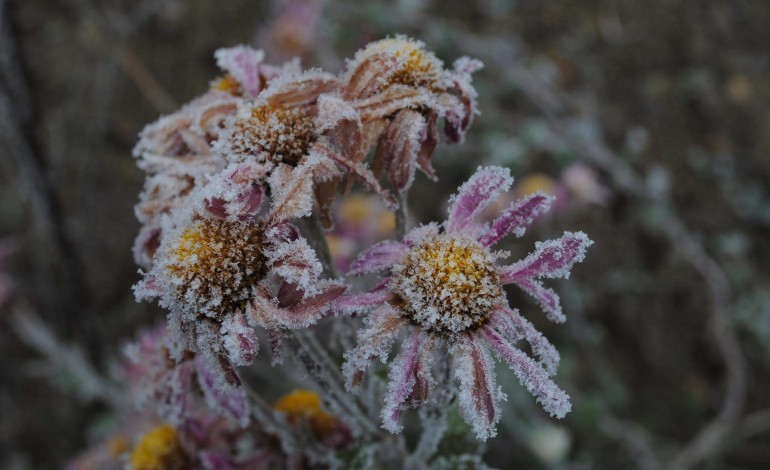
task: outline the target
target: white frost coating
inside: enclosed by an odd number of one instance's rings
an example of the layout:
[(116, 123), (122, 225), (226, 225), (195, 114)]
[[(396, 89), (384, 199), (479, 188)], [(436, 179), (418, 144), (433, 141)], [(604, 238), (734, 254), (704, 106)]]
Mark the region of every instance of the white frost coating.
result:
[(318, 113), (316, 117), (316, 125), (320, 133), (335, 128), (341, 121), (347, 121), (360, 122), (360, 117), (358, 112), (354, 106), (348, 101), (342, 99), (337, 95), (329, 93), (320, 95), (317, 104)]
[(404, 236), (403, 243), (409, 246), (413, 246), (420, 243), (425, 239), (434, 237), (439, 234), (439, 225), (434, 222), (429, 222), (431, 223), (421, 225), (413, 229)]
[(383, 428), (392, 433), (400, 433), (404, 427), (398, 422), (398, 415), (405, 402), (413, 390), (416, 382), (416, 375), (420, 358), (420, 330), (415, 330), (407, 341), (403, 343), (401, 351), (391, 363), (388, 379), (388, 388), (384, 399), (385, 403), (381, 411)]
[(245, 366), (250, 364), (258, 352), (258, 342), (252, 327), (248, 325), (245, 315), (240, 312), (234, 312), (223, 319), (220, 330), (222, 345), (230, 361), (237, 366)]
[(356, 391), (361, 380), (362, 374), (369, 366), (373, 359), (379, 358), (385, 363), (388, 353), (403, 327), (408, 324), (391, 305), (385, 304), (372, 311), (365, 321), (367, 325), (358, 332), (358, 346), (345, 354), (345, 362), (342, 369), (346, 380), (346, 388), (350, 391)]
[(447, 232), (461, 230), (487, 207), (490, 203), (509, 190), (513, 182), (509, 168), (492, 166), (490, 167), (480, 167), (458, 190), (449, 200), (449, 208), (446, 226)]
[(514, 347), (497, 333), (489, 327), (484, 327), (482, 331), (487, 341), (498, 356), (508, 364), (520, 381), (551, 416), (561, 419), (572, 410), (569, 396), (552, 381), (544, 369), (520, 350)]
[(546, 339), (544, 335), (535, 329), (534, 325), (520, 315), (517, 309), (511, 310), (506, 307), (503, 307), (492, 314), (490, 318), (490, 322), (510, 343), (515, 343), (523, 339), (529, 343), (533, 353), (539, 360), (540, 364), (550, 377), (555, 375), (560, 361), (560, 354), (553, 345)]
[[(307, 296), (317, 294), (319, 285), (317, 281), (323, 270), (322, 264), (318, 260), (315, 252), (304, 238), (299, 239), (274, 245), (270, 249), (266, 249), (264, 253), (268, 258), (273, 273), (281, 277), (287, 282), (294, 284)], [(270, 237), (272, 232), (268, 230), (266, 237)]]
[(577, 263), (582, 261), (585, 257), (586, 249), (594, 243), (582, 232), (565, 232), (561, 239), (536, 242), (534, 251), (523, 260), (501, 269), (507, 272), (503, 277), (526, 278), (569, 278), (571, 268)]
[(496, 425), (500, 418), (499, 401), (506, 400), (506, 396), (496, 384), (493, 365), (485, 346), (472, 336), (468, 335), (453, 345), (450, 350), (454, 363), (454, 374), (459, 382), (459, 402), (461, 415), (472, 428), (478, 439), (483, 440), (497, 436)]
[(287, 165), (280, 164), (273, 171), (269, 179), (269, 183), (272, 193), (271, 217), (275, 222), (307, 216), (313, 211), (313, 188), (312, 173), (307, 166), (301, 166), (293, 169)]

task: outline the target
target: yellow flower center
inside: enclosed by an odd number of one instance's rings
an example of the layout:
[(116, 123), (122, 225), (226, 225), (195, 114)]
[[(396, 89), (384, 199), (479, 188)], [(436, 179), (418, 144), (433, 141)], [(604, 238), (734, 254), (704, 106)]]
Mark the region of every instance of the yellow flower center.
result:
[(186, 458), (176, 431), (172, 426), (164, 424), (156, 427), (143, 435), (132, 451), (129, 462), (131, 470), (183, 470), (187, 464)]
[(163, 266), (171, 278), (176, 302), (187, 310), (195, 314), (202, 313), (213, 317), (243, 308), (251, 295), (252, 289), (266, 274), (265, 258), (262, 252), (263, 230), (259, 225), (226, 221), (218, 219), (202, 219), (194, 222), (184, 230), (172, 246)]
[(337, 420), (331, 415), (321, 409), (321, 404), (320, 397), (312, 391), (306, 390), (297, 390), (282, 397), (274, 403), (273, 407), (275, 410), (285, 414), (288, 422), (294, 424), (304, 420), (308, 422), (315, 433), (322, 436), (326, 434), (332, 430), (336, 424)]
[(232, 138), (232, 148), (236, 153), (258, 155), (272, 161), (296, 165), (305, 156), (317, 137), (312, 109), (306, 106), (298, 106), (288, 107), (277, 105), (264, 104), (253, 108), (248, 118), (238, 120), (235, 124), (236, 130)]
[(454, 334), (483, 325), (492, 307), (501, 300), (503, 293), (501, 285), (493, 264), (494, 260), (488, 250), (474, 240), (441, 235), (426, 241), (412, 249), (400, 263), (394, 267), (390, 289), (400, 297), (402, 310), (411, 321), (429, 330), (449, 334)]
[(424, 86), (432, 89), (437, 86), (441, 76), (441, 66), (436, 57), (431, 53), (426, 52), (415, 44), (410, 42), (405, 42), (396, 53), (396, 57), (404, 61), (400, 67), (390, 79), (389, 82), (393, 84), (401, 84), (419, 87)]

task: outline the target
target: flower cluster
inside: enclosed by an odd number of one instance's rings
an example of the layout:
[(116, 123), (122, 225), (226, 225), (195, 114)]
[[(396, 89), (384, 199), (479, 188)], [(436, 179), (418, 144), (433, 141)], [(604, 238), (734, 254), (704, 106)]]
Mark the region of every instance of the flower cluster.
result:
[[(368, 44), (337, 74), (299, 68), (298, 60), (277, 66), (263, 63), (264, 53), (244, 46), (220, 50), (215, 55), (223, 73), (202, 96), (144, 129), (134, 152), (148, 177), (136, 211), (142, 226), (134, 248), (136, 262), (145, 270), (134, 290), (138, 299), (155, 299), (168, 313), (167, 329), (140, 340), (128, 350), (132, 360), (128, 375), (138, 404), (154, 406), (155, 427), (137, 442), (128, 460), (132, 468), (177, 468), (221, 451), (190, 452), (189, 420), (201, 413), (199, 395), (219, 419), (210, 432), (237, 435), (261, 427), (237, 367), (254, 363), (260, 335), (268, 336), (275, 364), (284, 348), (324, 348), (307, 344), (291, 331), (307, 329), (323, 318), (354, 329), (361, 314), (367, 325), (358, 332), (358, 344), (347, 349), (339, 382), (354, 392), (362, 386), (374, 358), (385, 360), (394, 343), (402, 341), (401, 351), (391, 363), (381, 416), (385, 430), (400, 432), (399, 414), (404, 407), (432, 404), (439, 387), (455, 393), (450, 375), (438, 380), (434, 370), (441, 357), (451, 358), (461, 413), (481, 440), (494, 435), (504, 394), (496, 384), (490, 351), (504, 360), (550, 415), (562, 418), (570, 409), (569, 397), (552, 380), (560, 358), (555, 348), (507, 302), (504, 287), (512, 283), (534, 297), (553, 321), (564, 321), (557, 294), (542, 284), (544, 278), (566, 277), (591, 243), (584, 233), (566, 233), (559, 239), (538, 244), (530, 255), (516, 263), (504, 263), (507, 254), (491, 247), (511, 232), (519, 237), (536, 216), (547, 210), (553, 198), (540, 192), (515, 201), (490, 223), (481, 219), (493, 202), (509, 190), (513, 180), (506, 168), (481, 167), (450, 200), (447, 221), (419, 226), (397, 240), (380, 241), (366, 250), (351, 265), (350, 276), (382, 272), (381, 280), (370, 292), (352, 293), (351, 278), (336, 280), (330, 260), (322, 230), (335, 224), (334, 199), (349, 192), (355, 181), (378, 196), (390, 210), (398, 210), (397, 195), (411, 188), (417, 168), (435, 181), (431, 158), (439, 142), (460, 143), (478, 111), (470, 74), (481, 68), (479, 61), (461, 57), (449, 69), (420, 42), (399, 36)], [(355, 400), (343, 404), (324, 396), (326, 385), (335, 391), (335, 364), (326, 351), (326, 357), (303, 356), (305, 370), (325, 377), (319, 392), (298, 391), (277, 401), (274, 408), (290, 428), (300, 425), (331, 449), (348, 443), (363, 427), (347, 425), (321, 408), (322, 403), (359, 411), (350, 424), (362, 415)], [(520, 340), (528, 342), (537, 361), (513, 345)], [(229, 468), (208, 463), (206, 468)]]

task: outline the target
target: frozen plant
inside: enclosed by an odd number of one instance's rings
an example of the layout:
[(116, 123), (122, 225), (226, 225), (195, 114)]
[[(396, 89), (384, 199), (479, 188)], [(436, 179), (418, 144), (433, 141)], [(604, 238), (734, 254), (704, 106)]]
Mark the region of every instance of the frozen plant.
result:
[[(583, 259), (587, 247), (592, 243), (585, 234), (567, 232), (560, 239), (539, 243), (528, 257), (512, 264), (499, 265), (495, 262), (507, 254), (491, 251), (491, 246), (510, 233), (521, 236), (534, 217), (548, 208), (552, 198), (542, 193), (536, 193), (514, 202), (491, 224), (477, 223), (476, 216), (510, 187), (513, 181), (506, 168), (486, 167), (478, 170), (451, 199), (447, 221), (440, 225), (433, 223), (418, 227), (404, 236), (401, 242), (385, 241), (366, 250), (353, 265), (351, 274), (386, 271), (387, 275), (372, 292), (344, 297), (338, 301), (338, 308), (351, 311), (371, 310), (366, 329), (360, 332), (358, 346), (347, 354), (344, 368), (348, 387), (354, 389), (360, 385), (364, 372), (374, 358), (385, 358), (403, 329), (408, 331), (399, 355), (393, 360), (382, 416), (383, 426), (392, 432), (401, 432), (398, 416), (404, 406), (424, 403), (432, 398), (436, 382), (431, 371), (437, 355), (449, 355), (454, 363), (454, 374), (460, 384), (459, 399), (462, 415), (481, 440), (496, 435), (495, 425), (500, 418), (498, 402), (506, 397), (496, 384), (489, 349), (505, 361), (548, 413), (558, 418), (564, 417), (571, 409), (569, 397), (548, 377), (555, 374), (559, 359), (558, 351), (516, 310), (509, 307), (503, 289), (505, 284), (515, 284), (535, 298), (552, 321), (565, 321), (556, 292), (542, 285), (541, 278), (568, 277), (572, 266)], [(522, 339), (526, 340), (540, 361), (536, 362), (512, 344)]]
[[(134, 250), (143, 278), (134, 288), (138, 300), (156, 300), (168, 313), (166, 327), (145, 334), (126, 350), (129, 360), (119, 384), (136, 408), (119, 410), (128, 443), (114, 457), (132, 470), (186, 468), (334, 468), (346, 463), (357, 468), (451, 466), (451, 462), (480, 463), (478, 454), (436, 455), (446, 424), (446, 411), (455, 405), (481, 441), (495, 435), (504, 392), (497, 386), (490, 352), (504, 360), (547, 412), (559, 419), (571, 410), (568, 395), (553, 382), (560, 354), (507, 300), (503, 285), (514, 284), (535, 298), (551, 320), (564, 322), (558, 296), (541, 280), (568, 276), (573, 265), (582, 259), (591, 241), (581, 231), (537, 244), (531, 254), (519, 262), (503, 262), (508, 254), (491, 248), (510, 232), (520, 237), (534, 218), (548, 209), (553, 197), (539, 192), (514, 201), (489, 223), (483, 220), (514, 181), (506, 168), (480, 167), (450, 200), (447, 221), (419, 226), (396, 240), (382, 241), (365, 250), (352, 264), (351, 274), (384, 273), (372, 291), (357, 293), (352, 279), (337, 279), (323, 228), (330, 229), (341, 213), (332, 211), (333, 200), (342, 195), (342, 206), (360, 204), (348, 193), (355, 181), (378, 197), (405, 222), (404, 201), (417, 169), (436, 181), (431, 160), (439, 142), (460, 143), (478, 111), (470, 74), (482, 68), (480, 61), (460, 57), (450, 69), (420, 42), (398, 35), (367, 45), (338, 73), (301, 69), (297, 60), (276, 67), (263, 63), (264, 53), (244, 46), (218, 50), (215, 59), (225, 75), (214, 81), (204, 95), (144, 129), (134, 152), (148, 176), (136, 212), (142, 227)], [(419, 407), (424, 430), (414, 451), (407, 450), (399, 417), (405, 407)], [(341, 220), (339, 231), (352, 246), (367, 246), (374, 235)], [(376, 357), (385, 361), (395, 342), (402, 342), (385, 383), (369, 367)], [(257, 357), (259, 336), (267, 336), (274, 356), (270, 363)], [(530, 344), (535, 360), (514, 345), (523, 340)], [(265, 397), (283, 394), (270, 408)], [(391, 232), (396, 217), (382, 217)]]

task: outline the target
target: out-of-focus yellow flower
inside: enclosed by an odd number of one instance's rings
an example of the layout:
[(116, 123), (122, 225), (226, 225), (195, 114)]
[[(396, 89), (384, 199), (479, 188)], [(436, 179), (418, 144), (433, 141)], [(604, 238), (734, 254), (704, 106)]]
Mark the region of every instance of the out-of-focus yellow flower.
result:
[(555, 195), (555, 188), (556, 184), (554, 180), (548, 176), (542, 173), (533, 173), (523, 178), (515, 187), (515, 191), (517, 195), (525, 195), (541, 191), (550, 194)]
[(168, 424), (161, 424), (144, 434), (132, 450), (129, 462), (131, 470), (181, 470), (186, 468), (187, 462), (176, 430)]
[(320, 436), (324, 436), (333, 430), (337, 423), (336, 418), (322, 410), (320, 397), (312, 391), (300, 389), (285, 395), (274, 403), (273, 408), (278, 411), (285, 414), (288, 422), (294, 424), (304, 421), (308, 422), (314, 432)]

